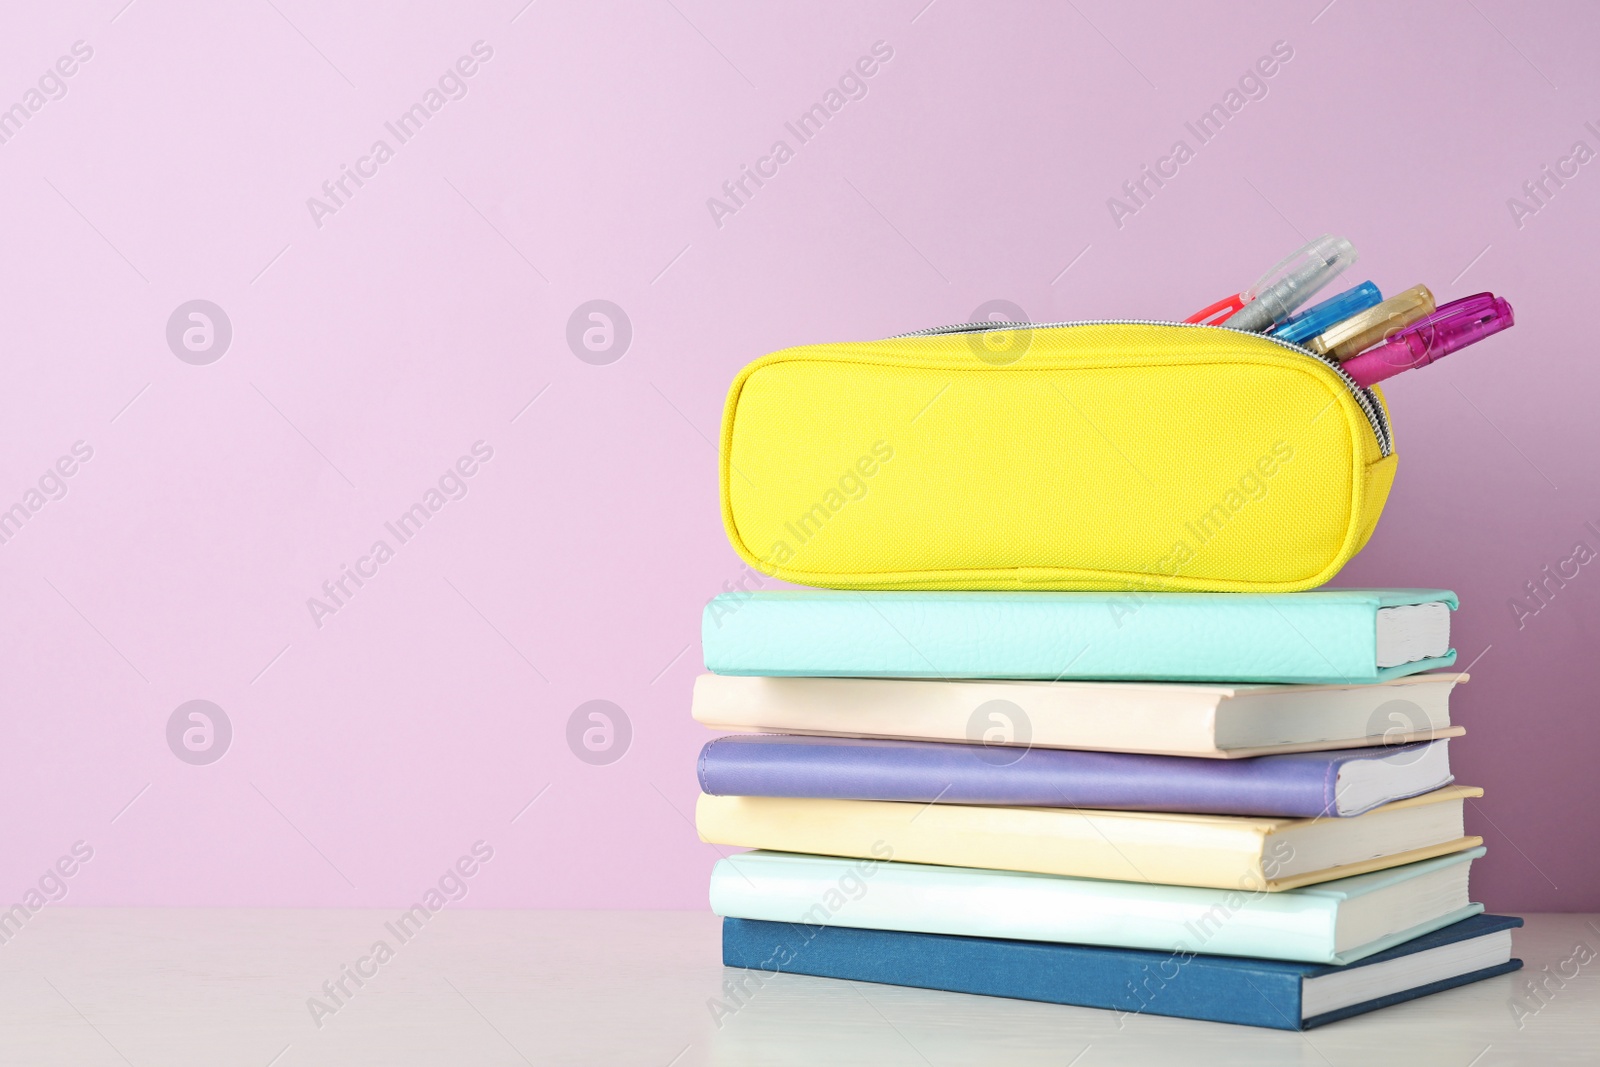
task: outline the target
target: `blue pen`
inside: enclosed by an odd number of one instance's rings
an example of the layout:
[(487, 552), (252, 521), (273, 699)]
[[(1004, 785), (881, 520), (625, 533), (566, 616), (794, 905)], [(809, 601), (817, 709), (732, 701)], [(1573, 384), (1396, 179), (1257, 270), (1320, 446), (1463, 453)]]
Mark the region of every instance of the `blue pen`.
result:
[(1382, 302), (1383, 297), (1378, 287), (1369, 280), (1334, 296), (1291, 318), (1271, 333), (1274, 338), (1295, 343), (1301, 343), (1323, 332), (1337, 323)]

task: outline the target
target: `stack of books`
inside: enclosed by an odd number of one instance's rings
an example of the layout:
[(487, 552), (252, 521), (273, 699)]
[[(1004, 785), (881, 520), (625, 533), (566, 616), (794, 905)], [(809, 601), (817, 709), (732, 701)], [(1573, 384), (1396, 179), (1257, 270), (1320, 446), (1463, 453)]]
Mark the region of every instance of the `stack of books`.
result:
[(1485, 851), (1464, 829), (1464, 803), (1482, 790), (1454, 783), (1449, 764), (1450, 692), (1467, 677), (1454, 671), (1448, 630), (1456, 596), (1440, 590), (1324, 590), (1292, 594), (1029, 592), (766, 592), (725, 594), (708, 604), (702, 634), (708, 673), (696, 681), (693, 716), (723, 734), (700, 753), (697, 825), (703, 841), (753, 849), (718, 861), (711, 879), (712, 908), (724, 918), (724, 964), (765, 973), (794, 973), (1300, 1030), (1514, 970), (1510, 931), (1521, 919), (1487, 915), (1469, 896), (1469, 868)]

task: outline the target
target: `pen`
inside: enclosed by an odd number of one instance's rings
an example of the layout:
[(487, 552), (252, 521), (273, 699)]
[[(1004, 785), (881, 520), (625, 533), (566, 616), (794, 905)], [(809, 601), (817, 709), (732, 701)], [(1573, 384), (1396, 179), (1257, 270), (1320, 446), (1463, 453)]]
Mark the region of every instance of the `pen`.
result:
[(1245, 301), (1242, 307), (1220, 324), (1236, 329), (1261, 332), (1282, 323), (1309, 298), (1357, 259), (1357, 251), (1347, 239), (1324, 235), (1297, 250), (1266, 273), (1254, 286), (1240, 294)]
[(1513, 310), (1506, 300), (1484, 292), (1448, 303), (1426, 318), (1404, 329), (1386, 344), (1357, 355), (1343, 364), (1343, 368), (1363, 389), (1414, 367), (1420, 367), (1514, 325)]
[(1300, 343), (1323, 332), (1340, 321), (1381, 303), (1383, 297), (1378, 287), (1369, 280), (1324, 301), (1303, 312), (1298, 313), (1271, 332), (1274, 338), (1295, 343)]
[(1182, 321), (1193, 324), (1214, 325), (1219, 324), (1241, 309), (1250, 298), (1244, 292), (1224, 298)]
[(1304, 344), (1310, 351), (1342, 361), (1385, 339), (1397, 331), (1429, 316), (1436, 310), (1434, 298), (1426, 286), (1418, 285), (1404, 291), (1360, 313), (1335, 324)]

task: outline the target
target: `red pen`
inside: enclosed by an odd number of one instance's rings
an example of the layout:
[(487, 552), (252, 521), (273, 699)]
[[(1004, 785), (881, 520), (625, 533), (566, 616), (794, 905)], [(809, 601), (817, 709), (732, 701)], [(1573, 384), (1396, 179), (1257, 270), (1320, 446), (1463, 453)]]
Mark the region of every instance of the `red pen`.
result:
[(1243, 308), (1251, 297), (1242, 292), (1225, 298), (1185, 319), (1185, 323), (1212, 325), (1221, 323)]
[(1450, 302), (1438, 308), (1434, 314), (1398, 332), (1386, 343), (1348, 359), (1342, 364), (1343, 370), (1364, 388), (1415, 367), (1421, 367), (1513, 325), (1513, 310), (1506, 300), (1485, 292)]

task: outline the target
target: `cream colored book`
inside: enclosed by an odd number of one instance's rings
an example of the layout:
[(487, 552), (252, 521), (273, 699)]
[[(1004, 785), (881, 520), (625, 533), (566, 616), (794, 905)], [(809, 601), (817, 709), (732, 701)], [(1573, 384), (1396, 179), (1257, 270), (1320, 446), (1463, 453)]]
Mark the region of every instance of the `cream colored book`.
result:
[(1465, 732), (1450, 721), (1449, 696), (1454, 686), (1468, 680), (1465, 673), (1441, 672), (1407, 676), (1378, 684), (1330, 685), (1003, 681), (701, 675), (695, 685), (692, 713), (696, 720), (719, 732), (766, 732), (984, 743), (1222, 758), (1370, 746), (1458, 736)]
[(701, 795), (695, 821), (702, 840), (717, 844), (779, 851), (1163, 884), (1257, 891), (1277, 891), (1370, 872), (1476, 847), (1483, 839), (1464, 835), (1464, 801), (1483, 794), (1477, 787), (1450, 786), (1348, 818), (1293, 819), (1094, 810), (999, 807), (824, 799)]

